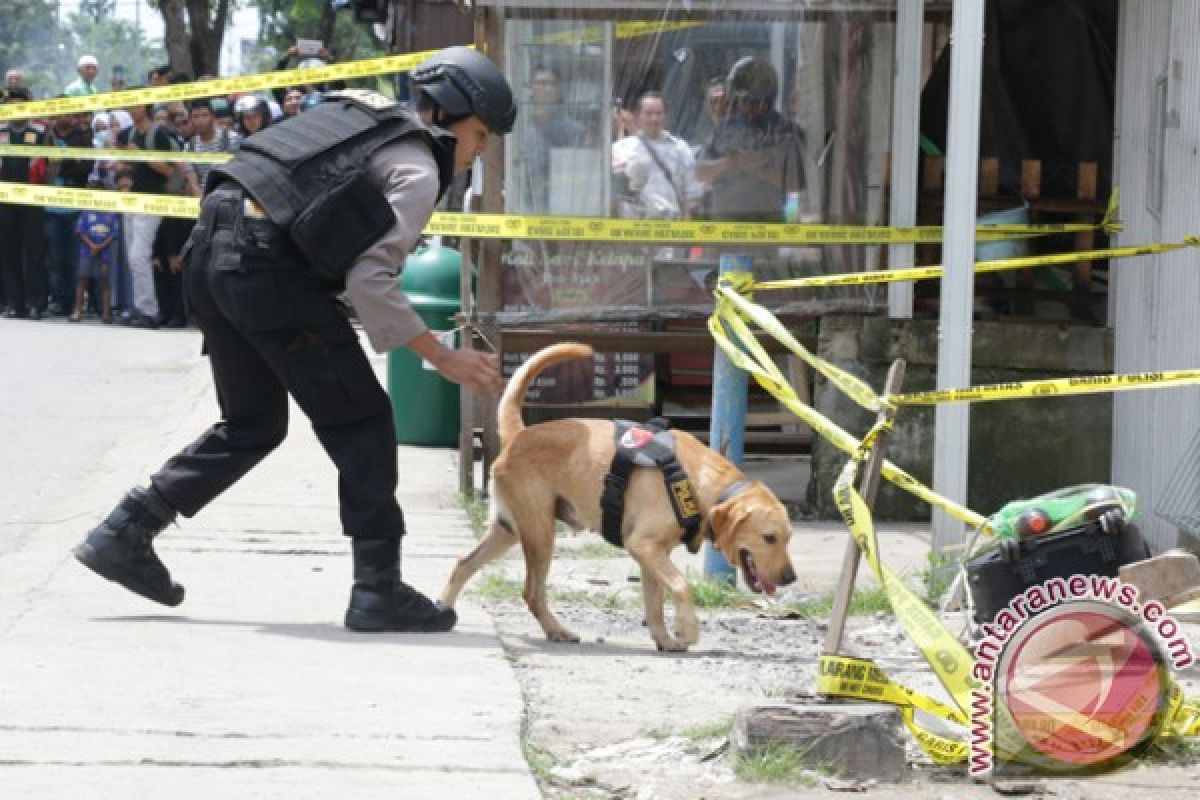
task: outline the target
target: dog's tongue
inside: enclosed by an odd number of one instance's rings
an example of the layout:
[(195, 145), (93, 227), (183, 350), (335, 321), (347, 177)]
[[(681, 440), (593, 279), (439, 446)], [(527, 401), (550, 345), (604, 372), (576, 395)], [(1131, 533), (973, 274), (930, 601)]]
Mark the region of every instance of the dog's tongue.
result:
[(760, 575), (758, 579), (759, 581), (759, 585), (763, 593), (769, 596), (774, 596), (777, 586)]

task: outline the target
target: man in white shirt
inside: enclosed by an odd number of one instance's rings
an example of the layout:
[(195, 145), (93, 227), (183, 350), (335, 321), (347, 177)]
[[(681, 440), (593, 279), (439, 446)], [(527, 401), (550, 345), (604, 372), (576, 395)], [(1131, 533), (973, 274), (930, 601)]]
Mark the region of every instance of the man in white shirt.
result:
[(619, 196), (619, 212), (622, 217), (669, 219), (687, 219), (704, 192), (696, 177), (694, 155), (688, 144), (665, 129), (666, 111), (661, 93), (650, 91), (639, 97), (634, 111), (639, 133), (618, 140), (612, 147), (612, 170), (614, 175), (623, 180)]

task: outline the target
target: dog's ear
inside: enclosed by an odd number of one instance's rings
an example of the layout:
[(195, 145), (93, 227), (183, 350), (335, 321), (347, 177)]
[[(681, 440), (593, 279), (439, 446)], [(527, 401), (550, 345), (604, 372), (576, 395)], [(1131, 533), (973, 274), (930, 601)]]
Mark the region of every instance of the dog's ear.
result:
[(709, 514), (709, 522), (713, 532), (715, 548), (728, 557), (733, 543), (734, 533), (738, 525), (745, 517), (747, 513), (743, 503), (739, 503), (737, 496), (711, 508)]

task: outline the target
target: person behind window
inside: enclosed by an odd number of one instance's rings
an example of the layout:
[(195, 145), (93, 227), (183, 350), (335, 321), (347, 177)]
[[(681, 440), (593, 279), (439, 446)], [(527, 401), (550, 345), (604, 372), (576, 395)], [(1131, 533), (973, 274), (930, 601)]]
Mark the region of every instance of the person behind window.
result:
[(738, 60), (731, 71), (725, 87), (730, 112), (717, 126), (697, 165), (698, 178), (711, 184), (711, 215), (715, 220), (782, 222), (788, 193), (804, 189), (803, 133), (774, 109), (779, 87), (775, 69), (766, 61), (755, 56)]
[(688, 144), (665, 130), (666, 110), (663, 98), (659, 92), (649, 91), (640, 96), (635, 106), (636, 133), (617, 141), (612, 148), (612, 167), (614, 175), (623, 178), (619, 212), (621, 216), (667, 219), (690, 218), (692, 209), (701, 196), (701, 188), (696, 180), (694, 156)]
[(536, 65), (531, 72), (529, 126), (524, 129), (522, 136), (522, 159), (526, 166), (527, 183), (523, 206), (524, 210), (538, 212), (553, 211), (549, 208), (550, 200), (551, 160), (549, 153), (550, 148), (571, 148), (587, 146), (587, 128), (570, 118), (564, 104), (560, 79), (556, 71), (547, 65)]

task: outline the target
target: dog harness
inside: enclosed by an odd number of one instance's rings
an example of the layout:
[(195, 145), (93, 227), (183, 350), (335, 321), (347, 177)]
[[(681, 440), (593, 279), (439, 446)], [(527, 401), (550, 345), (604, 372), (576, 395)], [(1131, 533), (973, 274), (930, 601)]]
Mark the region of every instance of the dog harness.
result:
[(662, 471), (668, 496), (679, 525), (684, 529), (683, 541), (693, 553), (698, 549), (702, 518), (690, 481), (676, 456), (674, 439), (667, 428), (668, 424), (663, 418), (655, 418), (643, 424), (622, 420), (614, 420), (615, 450), (609, 473), (605, 476), (604, 487), (600, 503), (602, 511), (602, 536), (616, 547), (623, 547), (621, 530), (629, 476), (634, 467), (655, 467)]

